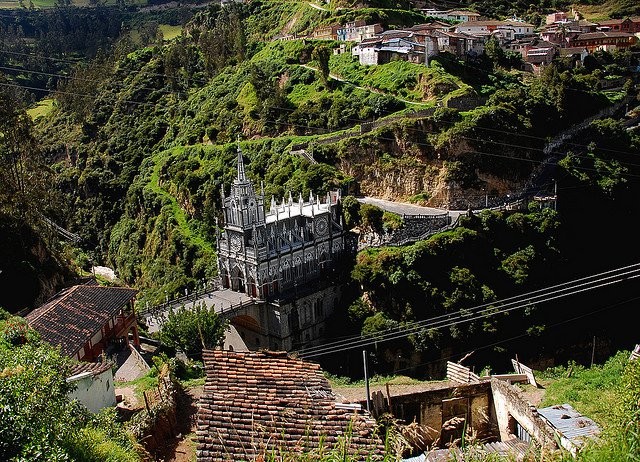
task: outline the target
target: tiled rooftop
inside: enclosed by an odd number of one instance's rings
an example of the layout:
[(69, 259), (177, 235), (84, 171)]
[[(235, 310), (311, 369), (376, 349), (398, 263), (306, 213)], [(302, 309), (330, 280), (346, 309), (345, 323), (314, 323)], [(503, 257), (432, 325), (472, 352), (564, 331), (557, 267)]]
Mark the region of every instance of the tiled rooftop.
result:
[(376, 422), (369, 414), (340, 406), (318, 364), (289, 357), (286, 352), (270, 352), (266, 351), (238, 352), (218, 350), (208, 350), (203, 353), (206, 378), (197, 418), (197, 462), (259, 460), (259, 456), (281, 456), (292, 453), (309, 454), (322, 450), (326, 455), (346, 441), (346, 452), (362, 459), (381, 460), (384, 448), (383, 442), (375, 433)]
[(71, 356), (75, 355), (93, 335), (99, 331), (105, 324), (135, 297), (137, 290), (119, 287), (109, 287), (94, 285), (76, 285), (62, 291), (43, 305), (35, 309), (25, 316), (29, 326), (39, 332), (43, 340), (55, 346), (60, 346), (62, 353)]
[(113, 363), (108, 361), (106, 362), (78, 362), (73, 364), (70, 370), (69, 377), (73, 377), (86, 372), (90, 372), (94, 376), (99, 375), (111, 368), (113, 365)]

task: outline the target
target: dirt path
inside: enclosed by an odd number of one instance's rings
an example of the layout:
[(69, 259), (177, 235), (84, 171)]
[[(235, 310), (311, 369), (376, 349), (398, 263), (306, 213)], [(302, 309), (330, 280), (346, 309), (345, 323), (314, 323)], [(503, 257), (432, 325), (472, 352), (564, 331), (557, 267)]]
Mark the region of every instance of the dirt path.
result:
[(132, 410), (138, 409), (142, 407), (142, 403), (140, 403), (136, 395), (134, 387), (128, 386), (120, 386), (116, 385), (115, 391), (116, 395), (122, 395), (122, 401), (119, 406)]
[(178, 401), (176, 418), (178, 427), (177, 428), (178, 436), (173, 440), (168, 442), (162, 450), (157, 454), (157, 460), (164, 462), (196, 462), (196, 444), (194, 440), (197, 420), (197, 403), (202, 393), (203, 386), (198, 386), (185, 390), (187, 392), (179, 396)]

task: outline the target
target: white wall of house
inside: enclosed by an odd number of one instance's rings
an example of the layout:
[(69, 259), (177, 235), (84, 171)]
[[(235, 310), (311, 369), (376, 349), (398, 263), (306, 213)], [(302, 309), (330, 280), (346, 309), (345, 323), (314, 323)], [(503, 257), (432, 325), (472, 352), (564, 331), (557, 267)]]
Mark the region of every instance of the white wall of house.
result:
[(106, 407), (111, 407), (116, 405), (115, 389), (112, 369), (110, 368), (100, 374), (94, 376), (91, 372), (86, 372), (67, 378), (67, 382), (72, 383), (76, 385), (75, 389), (68, 394), (69, 399), (73, 400), (75, 399), (86, 407), (90, 411), (95, 413)]
[(102, 340), (103, 336), (102, 331), (99, 331), (95, 333), (91, 339), (91, 345), (92, 347), (96, 345)]
[(360, 49), (359, 58), (359, 63), (362, 65), (374, 65), (378, 64), (378, 51), (376, 47), (365, 47)]

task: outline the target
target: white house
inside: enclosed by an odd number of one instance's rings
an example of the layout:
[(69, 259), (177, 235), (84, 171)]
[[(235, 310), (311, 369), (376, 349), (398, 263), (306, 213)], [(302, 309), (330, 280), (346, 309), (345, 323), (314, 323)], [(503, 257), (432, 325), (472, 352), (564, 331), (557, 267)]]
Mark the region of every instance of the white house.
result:
[(460, 33), (465, 33), (473, 35), (477, 35), (500, 32), (506, 40), (511, 40), (525, 36), (534, 34), (534, 25), (528, 23), (517, 21), (483, 20), (478, 21), (470, 21), (459, 24), (455, 27), (455, 32)]
[(71, 383), (76, 386), (68, 395), (69, 399), (76, 400), (83, 405), (90, 411), (95, 413), (104, 408), (116, 406), (116, 399), (114, 381), (111, 362), (99, 363), (94, 363), (82, 362), (73, 366), (70, 376), (66, 379), (67, 383)]

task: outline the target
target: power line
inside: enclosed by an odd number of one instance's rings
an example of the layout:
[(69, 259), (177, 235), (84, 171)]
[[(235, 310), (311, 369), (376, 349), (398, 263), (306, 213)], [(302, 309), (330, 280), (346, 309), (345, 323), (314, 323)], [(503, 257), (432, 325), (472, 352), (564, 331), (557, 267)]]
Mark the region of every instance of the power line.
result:
[[(84, 94), (59, 90), (41, 89), (33, 87), (15, 84), (6, 84), (0, 83), (0, 85), (18, 87), (38, 91), (43, 91), (90, 98), (94, 98), (99, 95)], [(484, 140), (460, 135), (460, 138), (480, 142), (486, 142), (504, 146), (544, 152), (544, 149), (490, 140)], [(544, 163), (542, 161), (520, 157), (489, 153), (476, 150), (467, 152), (474, 154), (497, 157), (534, 163)], [(312, 127), (305, 125), (276, 121), (268, 119), (264, 121), (291, 127), (318, 130), (318, 127)], [(153, 105), (152, 103), (143, 102), (131, 100), (119, 100), (130, 104)], [(147, 90), (154, 91), (162, 91), (168, 95), (181, 92), (172, 92), (168, 90), (147, 88)], [(593, 168), (579, 166), (575, 169), (585, 171), (598, 171)], [(276, 106), (272, 108), (287, 111), (294, 111), (295, 109)], [(420, 146), (431, 146), (431, 144), (414, 141), (413, 144)], [(640, 165), (627, 162), (620, 162), (618, 164), (639, 167)], [(640, 175), (625, 173), (624, 177), (640, 177)], [(56, 75), (66, 78), (71, 77), (59, 74), (42, 73), (46, 75)], [(167, 74), (149, 73), (151, 75), (167, 77)], [(378, 136), (378, 139), (392, 141), (396, 140)], [(516, 135), (520, 133), (503, 131), (504, 133)], [(419, 133), (428, 134), (424, 130), (414, 130)], [(359, 119), (346, 119), (353, 121), (364, 122)], [(78, 78), (82, 80), (98, 81), (94, 79), (84, 79)], [(37, 71), (28, 71), (30, 72), (41, 73)], [(551, 150), (550, 154), (555, 153)], [(580, 154), (576, 156), (582, 157)], [(321, 130), (326, 131), (326, 129)]]
[(640, 263), (629, 266), (568, 282), (498, 301), (490, 302), (454, 313), (450, 313), (414, 323), (407, 327), (393, 328), (367, 336), (357, 336), (350, 339), (331, 343), (299, 352), (300, 357), (307, 358), (344, 351), (350, 349), (390, 340), (402, 338), (425, 329), (438, 329), (472, 321), (504, 313), (529, 306), (534, 303), (544, 303), (549, 301), (623, 281), (640, 276)]
[[(27, 89), (37, 91), (43, 91), (55, 94), (62, 94), (94, 99), (100, 95), (96, 94), (87, 94), (49, 89), (43, 89), (24, 85), (4, 83), (0, 82), (0, 86)], [(491, 153), (475, 150), (470, 151), (466, 151), (467, 153), (500, 158), (537, 164), (544, 164), (545, 160), (528, 159), (528, 158)], [(326, 131), (326, 129), (282, 121), (267, 119), (263, 119), (265, 122), (292, 127)], [(137, 101), (133, 100), (120, 99), (118, 102), (138, 105), (156, 107), (155, 103)], [(588, 172), (597, 172), (597, 169), (583, 166), (574, 166), (576, 170)], [(640, 175), (626, 173), (620, 177), (629, 178), (640, 178)], [(431, 144), (415, 141), (411, 143), (418, 146), (430, 147)], [(395, 138), (388, 138), (377, 136), (377, 139), (395, 142)], [(520, 147), (526, 149), (531, 149), (525, 146), (515, 145), (509, 145), (512, 147)], [(165, 93), (170, 96), (173, 93)], [(638, 166), (635, 163), (629, 165)]]
[[(546, 142), (546, 138), (532, 135), (509, 131), (476, 126), (472, 128), (483, 130), (530, 138)], [(0, 52), (29, 57), (35, 57), (74, 64), (78, 64), (78, 61), (72, 61), (49, 57), (42, 56), (35, 56), (30, 54), (0, 50)], [(169, 79), (176, 78), (163, 73), (154, 73), (145, 70), (141, 74), (162, 77)], [(363, 119), (346, 118), (346, 120), (360, 124), (368, 122), (367, 120)], [(597, 150), (628, 154), (628, 152), (606, 148), (599, 148)], [(563, 143), (582, 148), (588, 148), (589, 146), (576, 143), (565, 142)], [(210, 83), (208, 80), (192, 79), (193, 82), (200, 83), (204, 85)], [(292, 112), (296, 109), (273, 106), (275, 109)], [(490, 76), (488, 71), (465, 63), (465, 66), (480, 70)], [(465, 139), (490, 142), (500, 144), (502, 143), (489, 140), (479, 140), (474, 138), (466, 137)], [(516, 145), (512, 145), (515, 147), (521, 147), (532, 150), (539, 150), (539, 148), (533, 148), (528, 146)], [(339, 82), (358, 87), (354, 83), (344, 80), (338, 80)], [(591, 94), (593, 92), (572, 88), (567, 90), (575, 91), (579, 91)], [(62, 78), (71, 78), (62, 74), (44, 74), (47, 75), (58, 76)], [(407, 130), (423, 134), (423, 130), (408, 128)], [(317, 72), (319, 70), (309, 66), (299, 65)], [(101, 66), (105, 69), (113, 71), (113, 67)], [(392, 116), (398, 112), (386, 112), (387, 115)], [(441, 121), (450, 124), (455, 126), (455, 122), (447, 121)], [(391, 95), (395, 100), (400, 98), (395, 95)], [(37, 71), (31, 71), (22, 69), (23, 71), (41, 73)], [(184, 94), (184, 92), (174, 91), (174, 93)], [(154, 89), (154, 91), (164, 91), (161, 89)]]
[[(609, 309), (615, 308), (621, 305), (638, 300), (640, 300), (640, 297), (634, 297), (624, 301), (582, 314), (582, 315), (573, 317), (547, 326), (547, 330), (575, 321), (579, 319), (599, 313)], [(464, 355), (472, 353), (475, 351), (481, 350), (512, 341), (521, 338), (530, 336), (529, 334), (526, 333), (514, 336), (498, 341), (478, 346), (471, 350), (463, 351), (456, 354), (458, 355)], [(444, 359), (448, 360), (453, 359), (453, 355), (441, 358), (438, 360), (430, 361), (417, 364), (413, 366), (399, 369), (394, 369), (394, 373), (406, 371), (416, 367), (439, 363)]]
[[(29, 89), (34, 90), (41, 91), (45, 91), (49, 93), (60, 94), (64, 94), (73, 96), (77, 96), (85, 98), (95, 98), (99, 95), (95, 94), (86, 94), (71, 92), (64, 91), (60, 90), (44, 89), (22, 85), (15, 84), (11, 84), (0, 82), (0, 86)], [(155, 106), (155, 103), (150, 103), (130, 100), (120, 99), (117, 101), (126, 103), (142, 105), (147, 106)]]

